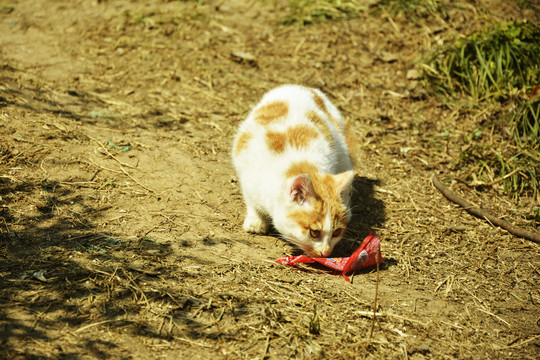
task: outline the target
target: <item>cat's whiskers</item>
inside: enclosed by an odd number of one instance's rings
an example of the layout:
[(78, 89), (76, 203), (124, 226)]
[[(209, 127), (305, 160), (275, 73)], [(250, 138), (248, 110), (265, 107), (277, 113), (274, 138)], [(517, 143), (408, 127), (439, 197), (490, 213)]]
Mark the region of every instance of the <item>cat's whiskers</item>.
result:
[(361, 206), (360, 204), (356, 204), (358, 205), (350, 206), (349, 208), (352, 214), (353, 213), (354, 213), (353, 209), (354, 210), (361, 207)]
[(282, 239), (286, 241), (294, 244), (297, 245), (301, 244), (302, 242), (293, 237), (282, 234), (279, 234)]
[(339, 218), (338, 219), (337, 223), (341, 223), (345, 221), (346, 220), (348, 220), (348, 215), (346, 214), (344, 215)]

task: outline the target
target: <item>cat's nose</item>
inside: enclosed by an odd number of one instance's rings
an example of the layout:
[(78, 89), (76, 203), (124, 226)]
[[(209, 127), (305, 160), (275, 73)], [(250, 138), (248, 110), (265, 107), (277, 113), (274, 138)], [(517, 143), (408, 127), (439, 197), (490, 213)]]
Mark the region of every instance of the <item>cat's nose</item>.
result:
[(323, 257), (327, 257), (331, 255), (331, 251), (323, 251), (325, 252), (320, 252), (320, 255)]

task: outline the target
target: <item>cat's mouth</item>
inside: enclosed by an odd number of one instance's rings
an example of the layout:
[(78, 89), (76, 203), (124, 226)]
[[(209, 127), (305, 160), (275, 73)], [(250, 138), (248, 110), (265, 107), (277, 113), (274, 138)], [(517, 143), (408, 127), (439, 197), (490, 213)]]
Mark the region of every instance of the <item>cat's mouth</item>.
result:
[(318, 256), (316, 251), (311, 246), (307, 245), (303, 245), (299, 247), (304, 251), (304, 253), (310, 257), (314, 257)]
[(307, 254), (311, 257), (317, 258), (324, 257), (329, 257), (331, 255), (331, 251), (327, 252), (314, 252), (310, 254)]
[(303, 248), (303, 249), (308, 256), (313, 257), (327, 257), (331, 255), (332, 251), (333, 250), (323, 251), (325, 252), (318, 251), (314, 249), (311, 247), (307, 248)]

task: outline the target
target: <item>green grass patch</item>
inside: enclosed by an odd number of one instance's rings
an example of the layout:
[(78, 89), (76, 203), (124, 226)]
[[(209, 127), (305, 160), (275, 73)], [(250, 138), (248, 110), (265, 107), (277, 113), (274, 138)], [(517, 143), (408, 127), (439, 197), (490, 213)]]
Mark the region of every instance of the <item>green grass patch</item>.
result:
[(540, 97), (537, 96), (536, 98), (526, 101), (515, 111), (509, 113), (509, 122), (512, 126), (512, 136), (516, 144), (522, 147), (527, 147), (533, 150), (540, 151)]
[(367, 6), (362, 4), (360, 0), (289, 0), (287, 6), (288, 14), (280, 23), (284, 25), (300, 24), (301, 25), (309, 25), (330, 20), (338, 20), (349, 19), (358, 17), (358, 13), (362, 11), (367, 10)]
[(12, 6), (6, 5), (2, 5), (0, 8), (0, 13), (5, 14), (9, 14), (11, 13), (16, 9)]
[(288, 0), (287, 5), (288, 14), (285, 18), (281, 20), (281, 24), (286, 25), (296, 24), (307, 25), (333, 20), (339, 20), (356, 18), (360, 12), (365, 11), (371, 8), (373, 14), (387, 13), (394, 17), (404, 17), (415, 23), (421, 18), (425, 18), (433, 16), (446, 18), (446, 12), (449, 5), (441, 0), (381, 0), (373, 4), (368, 5), (366, 2), (359, 0)]
[(436, 48), (423, 60), (423, 74), (426, 86), (438, 93), (451, 97), (469, 96), (475, 105), (485, 100), (498, 101), (515, 93), (525, 92), (540, 82), (540, 27), (534, 24), (519, 22), (521, 23), (500, 23), (484, 31), (472, 34), (448, 44)]
[(505, 115), (498, 117), (488, 125), (475, 129), (465, 140), (469, 145), (462, 151), (461, 155), (455, 162), (456, 168), (469, 174), (467, 180), (474, 184), (483, 184), (490, 185), (500, 183), (504, 191), (512, 195), (516, 200), (525, 195), (540, 199), (540, 96), (520, 104), (515, 110), (507, 111)]
[(538, 151), (536, 154), (526, 150), (518, 150), (512, 148), (512, 144), (506, 143), (507, 148), (505, 149), (493, 144), (475, 144), (463, 152), (457, 162), (458, 167), (469, 172), (468, 180), (472, 183), (490, 185), (500, 183), (504, 192), (511, 194), (517, 199), (525, 194), (534, 198), (538, 197), (540, 170), (538, 166), (540, 160)]
[[(540, 27), (534, 24), (519, 22), (512, 22), (493, 25), (484, 30), (456, 40), (450, 43), (433, 49), (424, 59), (422, 65), (424, 86), (429, 90), (446, 98), (457, 100), (467, 106), (478, 107), (492, 103), (495, 110), (492, 114), (493, 119), (489, 125), (481, 128), (473, 129), (471, 135), (467, 140), (472, 145), (463, 151), (457, 162), (459, 168), (470, 172), (470, 180), (488, 183), (496, 182), (502, 184), (504, 190), (513, 195), (516, 199), (524, 195), (539, 197), (540, 157), (540, 98), (527, 99), (533, 87), (540, 83)], [(488, 132), (493, 136), (482, 136)]]
[(403, 17), (415, 23), (417, 23), (420, 18), (437, 17), (446, 18), (449, 4), (439, 0), (380, 0), (374, 7), (376, 13), (386, 13), (394, 17)]

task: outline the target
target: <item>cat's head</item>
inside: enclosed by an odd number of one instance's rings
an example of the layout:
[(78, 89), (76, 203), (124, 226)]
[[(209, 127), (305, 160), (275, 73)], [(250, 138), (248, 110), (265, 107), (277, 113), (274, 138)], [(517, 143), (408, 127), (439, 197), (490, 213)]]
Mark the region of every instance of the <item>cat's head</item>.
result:
[(283, 223), (276, 226), (282, 235), (289, 241), (297, 245), (307, 254), (312, 257), (329, 257), (334, 247), (342, 238), (346, 230), (351, 214), (349, 207), (350, 189), (354, 176), (354, 171), (347, 171), (336, 175), (319, 173), (314, 169), (309, 169), (312, 171), (289, 177), (286, 186), (286, 211)]

